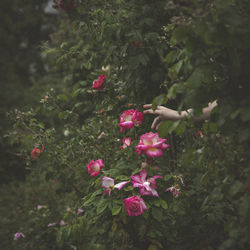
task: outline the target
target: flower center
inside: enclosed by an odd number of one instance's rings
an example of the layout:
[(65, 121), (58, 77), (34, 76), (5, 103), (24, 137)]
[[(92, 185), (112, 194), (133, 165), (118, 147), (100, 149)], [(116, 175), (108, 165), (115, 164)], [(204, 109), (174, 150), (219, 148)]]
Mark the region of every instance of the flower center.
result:
[(144, 139), (143, 140), (143, 144), (146, 145), (150, 145), (148, 146), (152, 145), (152, 140)]
[(151, 147), (147, 150), (153, 152), (157, 151), (157, 148)]
[(127, 121), (132, 121), (132, 116), (130, 115), (128, 115), (124, 117), (124, 119), (127, 123)]
[(92, 167), (92, 169), (95, 173), (96, 172), (100, 170), (100, 166), (98, 164), (94, 164)]

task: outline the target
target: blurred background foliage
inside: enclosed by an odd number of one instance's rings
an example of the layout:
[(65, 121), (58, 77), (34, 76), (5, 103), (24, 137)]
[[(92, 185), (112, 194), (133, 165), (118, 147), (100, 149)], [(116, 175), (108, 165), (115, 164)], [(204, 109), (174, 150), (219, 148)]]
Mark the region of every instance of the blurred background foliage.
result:
[[(67, 0), (53, 1), (58, 10), (51, 9), (52, 1), (21, 1), (1, 1), (1, 136), (1, 222), (0, 236), (2, 249), (205, 249), (249, 249), (249, 194), (250, 180), (249, 173), (250, 103), (249, 80), (249, 21), (250, 5), (248, 0), (174, 0), (143, 0), (81, 1)], [(85, 166), (90, 160), (102, 158), (104, 162), (104, 174), (122, 182), (141, 170), (141, 162), (147, 159), (136, 155), (135, 148), (141, 134), (149, 132), (152, 118), (145, 116), (143, 125), (121, 134), (118, 126), (120, 114), (127, 109), (136, 108), (142, 111), (142, 104), (153, 102), (153, 106), (163, 105), (180, 110), (192, 107), (195, 115), (199, 115), (204, 106), (216, 99), (219, 106), (214, 109), (210, 120), (202, 123), (193, 123), (192, 119), (163, 123), (159, 129), (160, 136), (166, 138), (171, 147), (160, 159), (155, 159), (148, 171), (149, 176), (164, 175), (163, 180), (157, 181), (160, 198), (143, 197), (149, 209), (141, 216), (134, 218), (128, 217), (123, 207), (122, 199), (138, 193), (128, 185), (120, 192), (114, 191), (112, 197), (102, 196), (101, 177), (91, 178)], [(99, 92), (92, 89), (92, 83), (100, 74), (106, 74), (105, 90)], [(179, 197), (174, 198), (163, 190), (172, 185), (178, 185), (181, 189)], [(132, 137), (132, 147), (120, 151), (122, 137)], [(43, 148), (43, 152), (34, 161), (30, 154), (32, 148)], [(13, 242), (13, 234), (18, 231), (24, 232), (25, 238)], [(79, 207), (85, 211), (81, 214), (76, 214)], [(183, 175), (184, 185), (180, 181), (179, 174)], [(52, 227), (48, 227), (48, 223), (57, 223)], [(37, 205), (43, 205), (43, 209), (38, 209)]]

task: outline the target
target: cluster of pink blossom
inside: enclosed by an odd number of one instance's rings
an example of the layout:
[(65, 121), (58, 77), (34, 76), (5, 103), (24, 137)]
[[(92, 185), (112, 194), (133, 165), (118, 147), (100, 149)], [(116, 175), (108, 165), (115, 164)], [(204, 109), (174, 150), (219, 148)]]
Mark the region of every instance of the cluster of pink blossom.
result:
[[(102, 176), (102, 188), (104, 188), (104, 194), (111, 196), (112, 190), (116, 189), (120, 190), (126, 185), (131, 182), (134, 188), (138, 188), (141, 196), (145, 196), (147, 195), (152, 196), (159, 197), (157, 190), (156, 179), (164, 177), (157, 175), (150, 178), (146, 178), (147, 174), (146, 170), (142, 166), (142, 169), (138, 175), (131, 176), (131, 181), (123, 181), (116, 184), (114, 179), (107, 176)], [(164, 150), (170, 147), (166, 142), (166, 140), (159, 137), (158, 133), (149, 132), (141, 135), (138, 145), (136, 147), (136, 152), (140, 155), (143, 153), (145, 153), (147, 157), (158, 157), (162, 156)], [(125, 130), (133, 127), (142, 124), (143, 118), (143, 114), (137, 110), (131, 109), (123, 112), (120, 117), (120, 132), (124, 132)], [(123, 200), (124, 206), (129, 216), (137, 216), (142, 214), (147, 207), (144, 201), (141, 197), (134, 195)], [(91, 160), (87, 165), (88, 171), (93, 177), (97, 176), (100, 171), (104, 165), (102, 159), (96, 160), (97, 161)], [(121, 150), (131, 146), (131, 137), (123, 138), (122, 143)], [(168, 188), (164, 191), (166, 192), (170, 191), (174, 197), (178, 196), (180, 191), (176, 186)], [(147, 159), (148, 162), (155, 161), (148, 158)], [(152, 165), (147, 163), (146, 166)], [(183, 183), (182, 177), (181, 182)]]

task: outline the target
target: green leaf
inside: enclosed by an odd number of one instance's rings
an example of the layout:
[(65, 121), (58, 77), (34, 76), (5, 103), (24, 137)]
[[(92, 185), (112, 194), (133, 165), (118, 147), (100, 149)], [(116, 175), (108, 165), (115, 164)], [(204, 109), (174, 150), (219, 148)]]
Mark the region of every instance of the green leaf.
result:
[(83, 102), (79, 102), (75, 104), (74, 107), (75, 108), (77, 108), (81, 106), (82, 104), (83, 106)]
[(166, 103), (167, 102), (167, 98), (166, 95), (162, 94), (158, 96), (154, 98), (154, 99), (152, 103), (152, 109), (155, 110), (156, 110), (157, 106), (159, 106)]
[(107, 200), (106, 200), (102, 198), (100, 202), (98, 203), (96, 211), (98, 216), (100, 214), (103, 212), (105, 212), (103, 211), (107, 208), (108, 204)]
[(112, 212), (111, 210), (112, 214), (113, 215), (118, 215), (120, 212), (122, 208), (121, 206), (115, 205), (112, 207)]
[(167, 122), (163, 122), (160, 126), (158, 130), (159, 136), (162, 138), (166, 137), (168, 135), (169, 131), (173, 124), (173, 121), (165, 121)]
[(157, 207), (153, 207), (152, 210), (152, 214), (153, 218), (159, 221), (163, 220), (162, 219), (163, 213), (162, 214), (162, 209)]
[(176, 131), (177, 135), (181, 135), (185, 132), (186, 128), (186, 126), (185, 122), (180, 122), (180, 123), (176, 129)]
[(168, 207), (168, 205), (166, 201), (162, 199), (160, 199), (160, 203), (162, 208), (165, 209), (169, 208)]

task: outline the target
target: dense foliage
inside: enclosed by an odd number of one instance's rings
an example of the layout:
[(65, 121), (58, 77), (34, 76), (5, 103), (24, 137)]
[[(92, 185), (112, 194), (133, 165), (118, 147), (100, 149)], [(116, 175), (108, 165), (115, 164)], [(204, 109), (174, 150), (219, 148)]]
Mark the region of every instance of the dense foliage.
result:
[[(1, 192), (1, 201), (8, 205), (0, 211), (7, 216), (0, 222), (7, 228), (0, 234), (6, 237), (2, 241), (6, 249), (196, 249), (249, 249), (249, 156), (248, 147), (250, 135), (249, 116), (250, 95), (247, 84), (249, 77), (249, 2), (244, 0), (179, 1), (158, 0), (66, 1), (54, 1), (59, 11), (55, 32), (51, 36), (51, 40), (43, 44), (43, 56), (47, 71), (42, 81), (46, 81), (50, 86), (37, 107), (25, 112), (15, 110), (8, 115), (15, 121), (14, 130), (8, 134), (11, 144), (22, 143), (20, 154), (26, 158), (27, 177), (24, 183), (11, 183)], [(171, 108), (182, 110), (192, 107), (194, 112), (185, 120), (173, 122), (168, 121), (159, 126), (159, 138), (155, 131), (151, 131), (152, 117), (141, 114), (143, 104), (152, 102), (155, 109), (157, 105), (166, 105)], [(195, 124), (191, 116), (200, 114), (203, 107), (217, 99), (218, 106), (213, 110), (210, 121)], [(15, 232), (23, 232), (15, 236), (18, 240), (13, 240)], [(12, 206), (12, 214), (7, 210)]]

